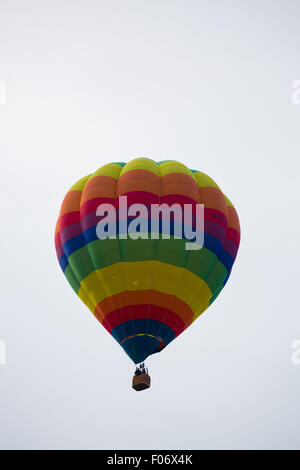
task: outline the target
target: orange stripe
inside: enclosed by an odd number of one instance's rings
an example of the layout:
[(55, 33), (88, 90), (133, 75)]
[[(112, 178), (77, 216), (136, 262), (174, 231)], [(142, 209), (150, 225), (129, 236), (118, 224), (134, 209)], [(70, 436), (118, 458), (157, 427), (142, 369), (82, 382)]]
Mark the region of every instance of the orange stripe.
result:
[(70, 190), (66, 195), (64, 199), (61, 207), (60, 216), (69, 212), (78, 211), (80, 207), (80, 201), (82, 193), (82, 191), (76, 190)]
[(60, 232), (59, 222), (60, 218), (60, 216), (59, 216), (56, 223), (55, 231), (55, 235)]
[(159, 177), (152, 172), (146, 170), (138, 169), (127, 172), (119, 177), (118, 181), (117, 196), (124, 194), (128, 192), (139, 191), (144, 191), (159, 195)]
[(199, 189), (197, 184), (193, 178), (188, 175), (181, 173), (171, 173), (161, 177), (160, 181), (161, 189), (160, 194), (161, 196), (172, 195), (182, 195), (190, 198), (194, 200), (199, 203)]
[(200, 203), (204, 204), (205, 208), (209, 208), (218, 210), (222, 212), (223, 212), (227, 219), (228, 215), (227, 206), (225, 198), (223, 194), (219, 189), (212, 187), (201, 187), (200, 189), (199, 187), (200, 195)]
[(227, 207), (228, 211), (228, 227), (229, 227), (233, 228), (239, 232), (240, 232), (240, 228), (239, 219), (236, 211), (234, 207), (233, 206), (229, 206)]
[(90, 179), (86, 184), (82, 194), (81, 202), (81, 206), (87, 201), (94, 198), (100, 197), (115, 198), (116, 179), (109, 176), (99, 175), (101, 176), (96, 176)]
[(184, 302), (177, 298), (176, 296), (153, 290), (141, 290), (139, 291), (128, 291), (106, 298), (97, 305), (94, 313), (97, 319), (101, 322), (111, 312), (127, 305), (153, 304), (172, 311), (178, 315), (183, 321), (187, 327), (193, 321), (194, 314), (190, 307)]

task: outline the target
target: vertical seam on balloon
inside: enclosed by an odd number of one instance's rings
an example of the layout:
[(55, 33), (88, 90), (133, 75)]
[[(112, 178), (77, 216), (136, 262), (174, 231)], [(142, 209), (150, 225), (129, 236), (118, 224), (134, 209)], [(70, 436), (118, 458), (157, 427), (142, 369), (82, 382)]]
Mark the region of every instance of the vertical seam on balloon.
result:
[[(80, 203), (80, 225), (82, 234), (85, 244), (84, 246), (86, 249), (92, 265), (94, 269), (93, 273), (95, 273), (104, 292), (106, 295), (106, 288), (104, 284), (105, 283), (102, 283), (99, 271), (96, 267), (95, 263), (91, 255), (90, 251), (89, 242), (88, 243), (84, 229), (83, 231), (81, 216), (81, 201), (83, 193), (84, 190), (89, 180), (88, 180), (85, 185), (81, 194)], [(94, 315), (97, 307), (97, 304), (95, 304), (94, 311)], [(92, 179), (93, 175), (91, 175)], [(90, 298), (89, 296), (88, 294), (88, 298)]]
[[(223, 264), (220, 260), (219, 256), (220, 256), (221, 251), (222, 251), (227, 238), (228, 228), (228, 222), (229, 218), (227, 202), (226, 205), (226, 209), (227, 223), (224, 240), (223, 241), (222, 246), (217, 255), (217, 260), (222, 264)], [(219, 294), (221, 292), (224, 286), (224, 280), (223, 282), (219, 284), (217, 288), (212, 291), (212, 295), (210, 300), (212, 299), (215, 293), (219, 288), (220, 290)], [(209, 274), (211, 274), (216, 266), (216, 262), (215, 262)], [(230, 271), (223, 265), (227, 271), (227, 275), (230, 275)], [(224, 193), (221, 191), (224, 197), (226, 203), (226, 199)], [(212, 303), (208, 304), (211, 305)]]
[[(125, 285), (125, 289), (124, 293), (127, 297), (127, 304), (129, 309), (130, 321), (132, 322), (132, 326), (134, 334), (135, 334), (135, 325), (132, 316), (132, 306), (130, 302), (129, 301), (129, 291), (127, 283), (127, 279), (125, 275), (123, 260), (121, 255), (120, 240), (119, 235), (120, 237), (120, 233), (118, 232), (117, 238), (120, 257), (120, 263), (122, 274), (124, 281)], [(119, 175), (116, 185), (115, 200), (116, 201), (117, 195), (117, 192), (120, 174)], [(122, 321), (121, 323), (124, 336), (125, 337), (126, 336), (125, 331), (124, 322)], [(119, 217), (120, 215), (120, 207), (119, 207), (117, 220), (118, 219), (119, 223), (120, 221)], [(120, 303), (121, 305), (121, 301), (123, 292), (121, 292), (120, 299)], [(128, 225), (127, 227), (127, 237), (128, 235)], [(126, 167), (126, 163), (123, 168), (124, 170)], [(121, 308), (121, 313), (122, 311), (122, 306)], [(123, 312), (121, 315), (122, 315), (123, 318)], [(126, 219), (126, 223), (128, 222)]]
[[(122, 303), (123, 294), (127, 295), (127, 303), (130, 311), (131, 307), (129, 302), (129, 298), (128, 289), (120, 292), (119, 296), (120, 312), (121, 312), (120, 325), (122, 330), (123, 336), (124, 337), (126, 336), (124, 322), (124, 315)], [(123, 261), (121, 255), (120, 240), (119, 235), (120, 237), (120, 231), (116, 229), (117, 235), (116, 233), (117, 244), (119, 252), (120, 262), (120, 266), (123, 278), (126, 279), (123, 266)], [(115, 208), (117, 211), (117, 195), (118, 185), (120, 174), (122, 170), (122, 167), (116, 181), (115, 188), (114, 201), (115, 199)], [(120, 206), (118, 209), (116, 221), (118, 223), (120, 228), (120, 217), (119, 219), (120, 211)], [(126, 286), (126, 280), (125, 282), (125, 288)], [(121, 344), (120, 341), (119, 344)]]
[[(216, 289), (214, 289), (212, 297), (214, 297), (215, 293), (219, 290), (219, 292), (217, 296), (214, 300), (216, 300), (216, 299), (221, 292), (222, 290), (225, 286), (223, 280), (223, 283), (219, 285)], [(228, 224), (227, 225), (225, 235), (224, 242), (222, 246), (222, 250), (227, 238), (228, 229), (230, 228)], [(235, 257), (233, 261), (233, 263), (230, 270), (226, 270), (228, 271), (227, 273), (227, 277), (229, 277), (231, 273), (233, 265), (235, 262), (236, 257)], [(226, 202), (227, 215), (227, 219), (229, 220), (228, 207), (229, 207)], [(237, 256), (238, 251), (239, 247), (239, 245), (238, 243), (236, 255)], [(218, 255), (218, 260), (223, 264), (220, 260)], [(209, 304), (211, 305), (214, 301)], [(226, 266), (224, 267), (227, 269)], [(225, 198), (225, 195), (224, 196)], [(226, 201), (226, 198), (225, 199)]]
[[(185, 265), (180, 267), (182, 271), (181, 270), (181, 275), (179, 276), (178, 283), (178, 285), (183, 276), (184, 270), (185, 269), (188, 262), (189, 258), (191, 254), (191, 251), (190, 251), (185, 260)], [(168, 311), (168, 309), (166, 309), (162, 319), (161, 323), (163, 323)], [(197, 185), (199, 191), (199, 189), (198, 185), (195, 179), (193, 174), (192, 173), (192, 177)], [(174, 327), (175, 328), (179, 321), (179, 319), (175, 321)], [(161, 326), (158, 330), (157, 335), (158, 336), (160, 332), (161, 328)], [(200, 200), (200, 190), (199, 192), (199, 202)], [(174, 339), (175, 337), (175, 330), (173, 330), (174, 332)], [(168, 334), (167, 334), (166, 338), (170, 335)], [(164, 342), (166, 343), (165, 339), (164, 337)], [(184, 166), (186, 165), (181, 164)]]
[[(100, 277), (100, 271), (96, 269), (88, 247), (88, 244), (86, 244), (87, 249), (93, 266), (94, 266), (96, 274), (103, 288), (105, 295), (104, 299), (111, 297), (110, 293), (106, 290), (105, 286)], [(118, 178), (115, 180), (114, 196), (115, 208), (116, 210), (116, 202), (117, 184)], [(118, 237), (118, 233), (116, 233), (116, 238), (118, 241), (118, 245), (119, 251), (120, 259), (119, 263), (122, 268), (122, 264), (120, 250)], [(120, 292), (119, 297), (120, 310), (122, 313), (122, 292)], [(124, 335), (125, 337), (125, 330), (123, 325), (121, 327)], [(122, 165), (118, 176), (119, 177), (120, 173), (122, 169)], [(96, 309), (98, 304), (97, 304), (95, 308)], [(103, 319), (103, 317), (101, 322), (102, 324)]]
[[(153, 286), (155, 269), (157, 262), (157, 255), (159, 244), (159, 239), (157, 239), (154, 244), (153, 263), (153, 268), (150, 285), (149, 296), (149, 301), (147, 315), (146, 327), (146, 331), (148, 331), (148, 325), (151, 313), (152, 294), (153, 290)], [(157, 162), (156, 164), (158, 169), (158, 203), (160, 206), (161, 194), (161, 171), (160, 166)], [(151, 210), (150, 212), (150, 228), (148, 225), (148, 237), (149, 235), (149, 230), (150, 232), (150, 238), (152, 233), (151, 231), (152, 221), (151, 214)], [(159, 232), (159, 227), (158, 230)]]
[[(217, 260), (219, 260), (219, 255), (223, 247), (226, 237), (227, 230), (228, 226), (228, 217), (227, 204), (226, 206), (226, 213), (227, 223), (225, 235), (224, 240), (221, 247), (219, 251), (216, 255), (215, 261), (212, 263), (211, 267), (203, 280), (205, 282), (213, 271), (216, 265)], [(199, 293), (197, 293), (195, 297), (192, 300), (192, 302), (196, 299)], [(192, 323), (197, 319), (200, 314), (195, 318), (193, 318)], [(222, 194), (224, 198), (224, 195), (220, 188), (221, 195)], [(213, 291), (211, 291), (212, 293), (212, 295), (209, 300), (213, 297)], [(205, 305), (205, 303), (204, 303), (200, 305)], [(199, 193), (200, 191), (200, 186), (199, 188)], [(200, 291), (202, 289), (201, 287)]]
[[(61, 213), (59, 216), (59, 238), (64, 254), (66, 257), (68, 261), (68, 265), (72, 273), (77, 280), (79, 284), (79, 288), (77, 292), (77, 296), (80, 289), (85, 293), (87, 300), (88, 298), (88, 294), (86, 290), (82, 287), (81, 282), (72, 267), (69, 260), (69, 257), (67, 256), (63, 246), (60, 233), (61, 229), (60, 225), (61, 217)], [(80, 218), (80, 200), (79, 203), (79, 210), (78, 208), (79, 214), (79, 220)], [(83, 191), (83, 189), (81, 192), (81, 196)], [(86, 181), (85, 185), (87, 183)], [(86, 304), (85, 301), (84, 303)], [(81, 201), (81, 198), (80, 199)]]
[[(72, 266), (70, 264), (68, 256), (67, 256), (63, 246), (60, 231), (60, 223), (61, 215), (59, 215), (59, 230), (58, 234), (60, 242), (64, 255), (68, 261), (68, 263), (66, 266), (64, 271), (63, 272), (68, 282), (69, 282), (65, 274), (67, 268), (68, 266), (74, 276), (77, 280), (79, 284), (79, 288), (76, 293), (78, 294), (80, 287), (81, 289), (81, 284), (78, 278), (73, 270)], [(70, 282), (69, 284), (71, 285)]]

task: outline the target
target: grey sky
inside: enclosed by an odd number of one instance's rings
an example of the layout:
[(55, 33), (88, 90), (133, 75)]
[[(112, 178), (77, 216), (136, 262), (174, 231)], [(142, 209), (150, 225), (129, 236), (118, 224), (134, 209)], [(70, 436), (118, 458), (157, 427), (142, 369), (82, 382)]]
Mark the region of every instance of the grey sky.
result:
[[(300, 80), (300, 5), (298, 1), (171, 0), (37, 1), (0, 0), (0, 79), (6, 86), (6, 101), (0, 105), (1, 198), (2, 202), (1, 258), (0, 339), (6, 343), (7, 365), (0, 365), (0, 447), (8, 449), (73, 448), (127, 449), (142, 448), (174, 449), (229, 448), (300, 448), (300, 367), (291, 363), (292, 343), (300, 338), (299, 291), (299, 193), (300, 147), (299, 140), (300, 106), (291, 103), (293, 81)], [(109, 161), (125, 161), (143, 155), (157, 160), (176, 159), (213, 177), (233, 202), (240, 216), (242, 239), (239, 254), (229, 283), (213, 306), (168, 348), (148, 361), (153, 384), (150, 390), (139, 394), (129, 388), (134, 365), (73, 292), (61, 273), (54, 250), (53, 233), (62, 198), (73, 182)]]

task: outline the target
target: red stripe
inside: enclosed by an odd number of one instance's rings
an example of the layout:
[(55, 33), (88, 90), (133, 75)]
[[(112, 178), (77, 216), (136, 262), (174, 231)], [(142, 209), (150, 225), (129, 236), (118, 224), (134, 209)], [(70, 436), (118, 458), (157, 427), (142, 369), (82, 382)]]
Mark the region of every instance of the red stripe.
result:
[(212, 221), (218, 224), (224, 228), (226, 229), (228, 224), (228, 220), (225, 214), (218, 210), (204, 207), (204, 219)]
[(55, 248), (57, 248), (57, 246), (61, 243), (60, 236), (60, 232), (57, 232), (55, 235)]
[[(129, 206), (135, 204), (142, 204), (147, 205), (154, 204), (158, 204), (159, 200), (159, 196), (149, 192), (143, 191), (130, 191), (132, 192), (127, 192), (121, 195), (122, 197), (126, 196), (127, 198), (127, 206)], [(117, 207), (119, 207), (119, 196), (116, 201), (117, 203)]]
[(99, 197), (88, 200), (81, 207), (80, 211), (81, 217), (82, 218), (86, 215), (92, 212), (96, 212), (97, 209), (99, 205), (104, 204), (110, 204), (114, 206), (115, 208), (115, 199), (111, 198), (103, 197)]
[(61, 257), (64, 253), (61, 243), (59, 243), (56, 247), (56, 252), (58, 260), (60, 260)]
[[(112, 329), (118, 325), (124, 322), (137, 319), (149, 318), (150, 319), (159, 321), (171, 327), (177, 337), (185, 328), (185, 323), (178, 315), (170, 310), (167, 310), (159, 306), (150, 304), (143, 304), (141, 305), (135, 305), (125, 306), (119, 309), (113, 311), (106, 315), (102, 323), (105, 328), (111, 333)], [(97, 312), (94, 313), (97, 317)]]
[(59, 228), (61, 232), (65, 227), (66, 227), (75, 223), (81, 222), (80, 221), (80, 212), (78, 211), (73, 211), (75, 212), (70, 212), (60, 216), (59, 223)]
[(240, 243), (240, 233), (236, 230), (230, 227), (229, 226), (226, 232), (226, 239), (228, 239), (235, 243), (238, 247)]
[(226, 251), (235, 259), (237, 254), (238, 249), (238, 245), (229, 239), (227, 237), (224, 243), (222, 248)]
[(174, 194), (168, 194), (170, 195), (161, 196), (160, 199), (160, 204), (165, 203), (169, 205), (176, 204), (180, 204), (182, 208), (183, 206), (184, 208), (184, 204), (189, 204), (193, 206), (194, 206), (200, 202), (192, 198), (184, 195)]

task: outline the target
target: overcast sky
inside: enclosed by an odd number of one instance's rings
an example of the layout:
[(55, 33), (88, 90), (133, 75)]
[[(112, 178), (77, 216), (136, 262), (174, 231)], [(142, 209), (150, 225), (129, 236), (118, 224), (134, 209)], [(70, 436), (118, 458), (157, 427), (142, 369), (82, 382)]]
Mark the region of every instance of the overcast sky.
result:
[[(6, 449), (161, 449), (300, 448), (300, 365), (292, 364), (292, 344), (300, 338), (299, 287), (299, 235), (300, 105), (292, 103), (293, 83), (300, 78), (300, 5), (298, 0), (169, 0), (67, 0), (32, 1), (0, 0), (0, 157), (2, 214), (1, 249), (0, 340), (6, 343), (6, 365), (0, 365), (0, 447)], [(130, 388), (134, 365), (75, 294), (66, 281), (57, 262), (53, 239), (56, 220), (65, 191), (78, 179), (110, 161), (127, 161), (140, 155), (157, 160), (176, 159), (211, 176), (234, 203), (239, 214), (242, 232), (240, 250), (229, 283), (214, 304), (170, 346), (147, 361), (152, 379), (152, 388), (139, 394)]]

